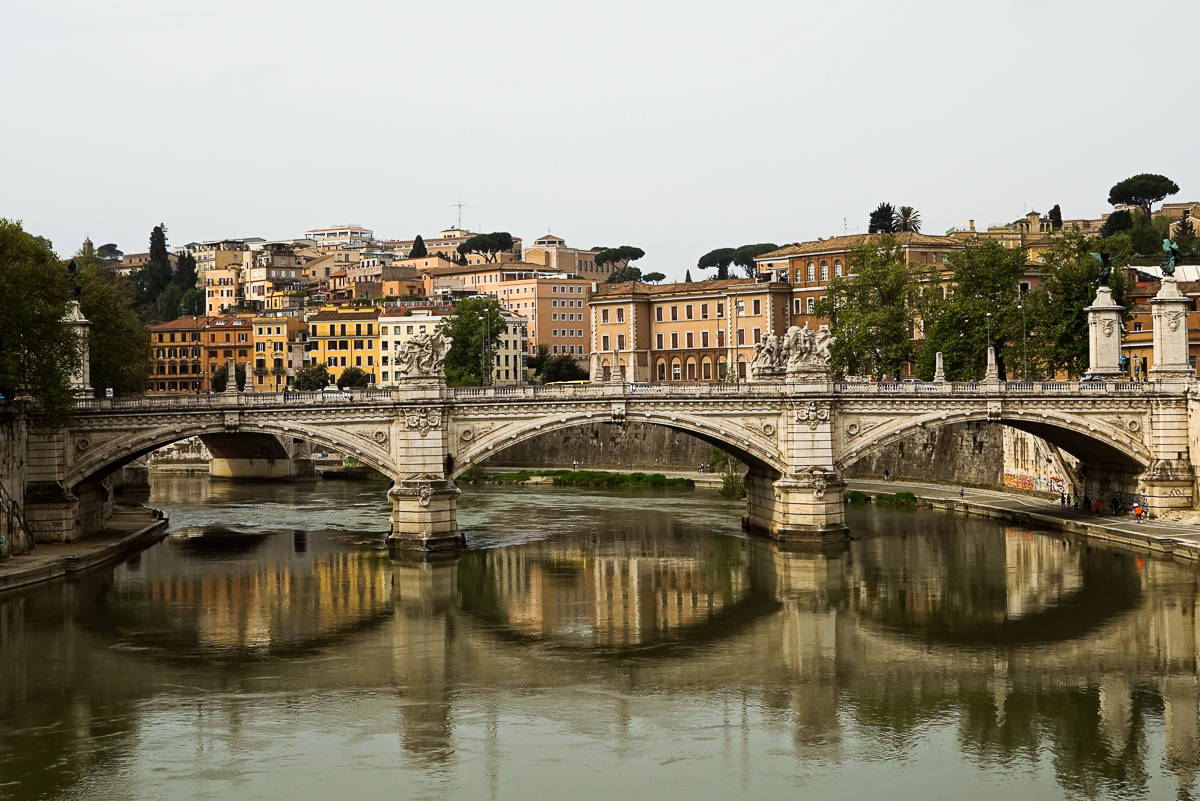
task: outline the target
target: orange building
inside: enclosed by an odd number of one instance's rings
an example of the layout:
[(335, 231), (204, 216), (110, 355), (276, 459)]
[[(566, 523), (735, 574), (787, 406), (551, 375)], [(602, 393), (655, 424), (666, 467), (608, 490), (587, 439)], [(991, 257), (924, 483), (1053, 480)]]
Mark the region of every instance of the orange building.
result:
[(183, 317), (150, 327), (153, 355), (147, 394), (196, 394), (212, 391), (212, 375), (231, 358), (243, 366), (250, 360), (254, 349), (253, 321), (246, 317)]

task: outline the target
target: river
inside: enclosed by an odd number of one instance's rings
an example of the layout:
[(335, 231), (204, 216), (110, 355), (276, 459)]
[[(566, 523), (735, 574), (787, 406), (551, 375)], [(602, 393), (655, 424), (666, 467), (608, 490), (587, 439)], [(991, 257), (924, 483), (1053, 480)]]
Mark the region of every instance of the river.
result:
[(848, 522), (858, 539), (843, 546), (789, 551), (739, 531), (741, 506), (704, 491), (585, 491), (540, 487), (465, 487), (458, 515), (469, 549), (441, 559), (393, 558), (382, 548), (387, 486), (370, 482), (235, 483), (156, 475), (147, 502), (171, 513), (171, 536), (113, 569), (0, 600), (0, 799), (574, 799), (869, 798), (904, 799), (1193, 798), (1200, 759), (1197, 670), (1200, 589), (1194, 567), (970, 517), (851, 506)]

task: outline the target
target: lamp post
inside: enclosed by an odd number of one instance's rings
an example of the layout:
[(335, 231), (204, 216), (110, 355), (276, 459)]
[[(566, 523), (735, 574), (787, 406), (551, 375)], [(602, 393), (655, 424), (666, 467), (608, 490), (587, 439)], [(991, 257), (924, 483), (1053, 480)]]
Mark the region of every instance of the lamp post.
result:
[(487, 387), (490, 383), (492, 368), (490, 356), (490, 303), (485, 309), (484, 313), (478, 316), (483, 330), (481, 359), (483, 371), (482, 376), (482, 385)]
[(1022, 334), (1023, 356), (1023, 380), (1028, 382), (1028, 365), (1027, 342), (1026, 318), (1024, 304), (1023, 302), (1018, 304), (1018, 306), (1022, 313)]

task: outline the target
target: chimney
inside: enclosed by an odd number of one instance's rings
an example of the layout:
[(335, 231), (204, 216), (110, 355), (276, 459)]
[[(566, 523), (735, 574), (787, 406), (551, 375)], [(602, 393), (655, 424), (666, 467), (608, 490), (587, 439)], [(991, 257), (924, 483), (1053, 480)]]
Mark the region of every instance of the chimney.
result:
[(972, 232), (976, 231), (975, 230), (975, 222), (972, 218), (972, 220), (969, 220), (969, 230)]

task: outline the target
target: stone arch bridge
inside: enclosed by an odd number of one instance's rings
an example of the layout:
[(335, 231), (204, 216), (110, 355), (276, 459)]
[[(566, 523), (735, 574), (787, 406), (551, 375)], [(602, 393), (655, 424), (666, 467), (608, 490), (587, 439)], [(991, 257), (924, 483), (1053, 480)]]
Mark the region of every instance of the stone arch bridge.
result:
[(391, 389), (279, 394), (256, 392), (82, 400), (70, 426), (58, 431), (39, 429), (35, 418), (29, 432), (25, 517), (39, 539), (72, 539), (101, 527), (111, 505), (104, 480), (113, 470), (165, 444), (192, 436), (249, 434), (296, 438), (343, 452), (391, 477), (391, 542), (433, 550), (458, 544), (456, 477), (512, 444), (558, 429), (592, 423), (646, 422), (685, 432), (730, 452), (747, 464), (745, 528), (777, 538), (827, 541), (844, 538), (842, 471), (855, 460), (918, 429), (970, 421), (1008, 425), (1040, 437), (1079, 458), (1089, 489), (1141, 493), (1151, 514), (1193, 506), (1195, 495), (1194, 434), (1189, 431), (1189, 413), (1198, 400), (1194, 377), (1138, 383), (1112, 382), (835, 383), (831, 381), (764, 381), (745, 384), (635, 385), (620, 382), (543, 387), (448, 388), (440, 377), (425, 376)]

